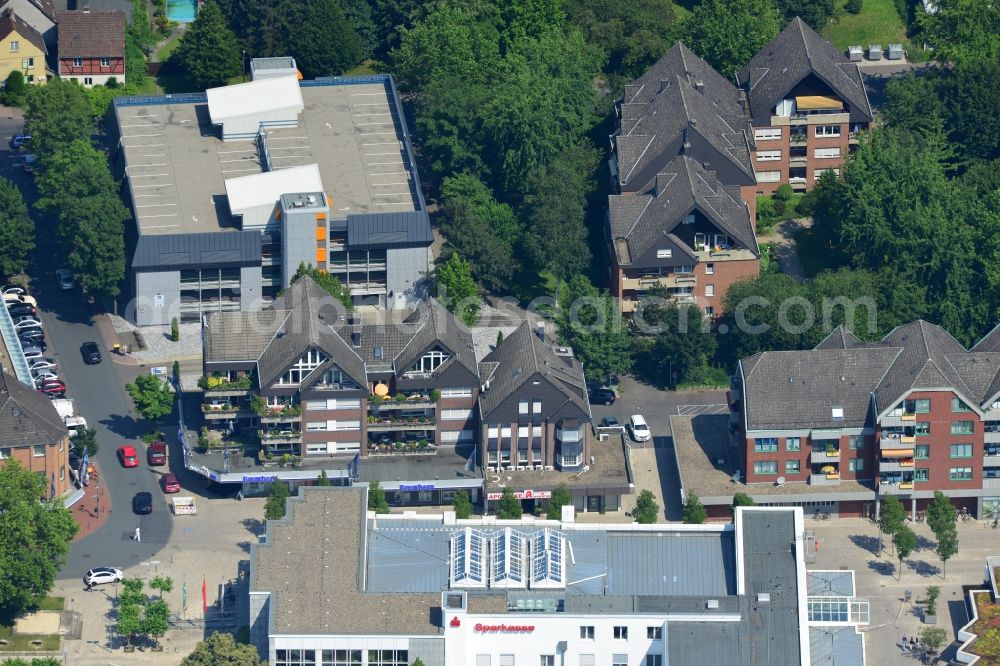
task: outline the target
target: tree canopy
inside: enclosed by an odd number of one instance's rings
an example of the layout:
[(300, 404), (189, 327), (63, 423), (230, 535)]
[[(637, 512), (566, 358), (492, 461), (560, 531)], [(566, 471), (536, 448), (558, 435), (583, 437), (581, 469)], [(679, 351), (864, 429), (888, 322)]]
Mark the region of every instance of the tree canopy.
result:
[(935, 0), (933, 14), (918, 10), (917, 23), (921, 31), (921, 38), (934, 47), (936, 58), (945, 62), (961, 64), (970, 62), (995, 63), (1000, 62), (1000, 13), (990, 0)]
[(236, 37), (226, 24), (225, 20), (215, 0), (206, 0), (200, 6), (195, 20), (184, 33), (175, 55), (187, 75), (199, 90), (225, 85), (229, 79), (241, 73), (243, 65), (240, 47)]
[(126, 384), (125, 388), (131, 397), (137, 409), (144, 419), (155, 422), (172, 413), (174, 405), (174, 396), (167, 383), (158, 377), (151, 374), (146, 374), (138, 376), (134, 382)]
[(548, 507), (547, 516), (550, 520), (561, 520), (562, 514), (562, 507), (568, 505), (572, 505), (572, 496), (565, 484), (559, 484), (552, 492)]
[(309, 276), (321, 287), (340, 302), (348, 311), (353, 309), (353, 301), (350, 290), (336, 277), (324, 271), (317, 270), (313, 265), (301, 263), (291, 279), (292, 285), (304, 276)]
[(686, 524), (702, 524), (706, 522), (707, 518), (707, 511), (696, 494), (689, 492), (687, 495), (683, 510), (683, 522)]
[(518, 519), (522, 516), (523, 510), (521, 505), (521, 501), (516, 498), (512, 489), (508, 486), (503, 488), (502, 494), (498, 504), (497, 515), (500, 519)]
[(681, 37), (688, 47), (726, 77), (731, 79), (736, 72), (746, 64), (757, 51), (777, 35), (783, 26), (781, 16), (772, 0), (702, 0), (694, 6), (693, 14), (680, 26)]
[(70, 540), (78, 529), (69, 509), (65, 508), (59, 498), (48, 499), (50, 480), (24, 467), (16, 460), (9, 459), (0, 468), (0, 617), (9, 618), (20, 612), (33, 608), (50, 590), (69, 550)]
[(472, 276), (469, 264), (460, 257), (457, 252), (452, 252), (447, 260), (438, 264), (434, 273), (439, 297), (448, 310), (456, 315), (467, 325), (472, 325), (478, 317), (481, 301), (478, 294), (478, 289)]
[(180, 666), (264, 666), (254, 646), (236, 642), (232, 634), (224, 632), (216, 632), (197, 644), (193, 652), (184, 658)]
[(369, 483), (368, 490), (368, 509), (378, 514), (388, 514), (390, 511), (384, 490), (379, 482), (376, 480)]
[(89, 142), (94, 132), (94, 125), (89, 102), (81, 86), (72, 80), (53, 78), (43, 86), (29, 86), (26, 95), (24, 110), (24, 133), (32, 136), (31, 149), (44, 167), (49, 156), (77, 140)]
[(473, 506), (468, 493), (463, 490), (455, 493), (453, 500), (453, 508), (456, 514), (456, 518), (461, 519), (467, 519), (471, 517), (473, 513)]
[(638, 495), (633, 512), (633, 517), (639, 524), (652, 524), (658, 521), (660, 514), (660, 509), (652, 492), (647, 489), (643, 489)]
[(26, 205), (18, 188), (8, 180), (0, 178), (0, 274), (7, 277), (24, 271), (28, 264), (28, 260), (35, 244), (35, 226), (33, 220), (29, 217)]
[(279, 481), (271, 484), (270, 490), (265, 505), (265, 520), (275, 520), (283, 518), (286, 512), (287, 502), (290, 492), (287, 483)]
[(606, 381), (614, 374), (629, 372), (631, 365), (631, 353), (632, 335), (618, 311), (616, 300), (593, 286), (584, 275), (575, 275), (562, 294), (556, 319), (560, 342), (571, 347), (575, 355), (583, 364), (587, 375), (596, 381)]

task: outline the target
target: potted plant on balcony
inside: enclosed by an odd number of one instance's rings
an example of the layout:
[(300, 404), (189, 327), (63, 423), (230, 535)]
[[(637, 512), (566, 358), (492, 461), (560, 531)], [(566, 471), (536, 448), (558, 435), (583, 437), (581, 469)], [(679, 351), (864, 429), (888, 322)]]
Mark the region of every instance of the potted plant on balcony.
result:
[(839, 450), (836, 446), (832, 445), (826, 445), (826, 455), (830, 457), (838, 455)]
[(428, 448), (428, 440), (426, 439), (420, 439), (418, 443), (418, 447), (421, 449), (425, 449)]
[(396, 396), (395, 394), (395, 399), (397, 403), (401, 403), (405, 401), (407, 399), (406, 398), (405, 394), (401, 392), (397, 392)]
[(439, 400), (441, 396), (441, 391), (438, 389), (433, 389), (431, 392), (430, 396), (431, 400), (435, 402)]

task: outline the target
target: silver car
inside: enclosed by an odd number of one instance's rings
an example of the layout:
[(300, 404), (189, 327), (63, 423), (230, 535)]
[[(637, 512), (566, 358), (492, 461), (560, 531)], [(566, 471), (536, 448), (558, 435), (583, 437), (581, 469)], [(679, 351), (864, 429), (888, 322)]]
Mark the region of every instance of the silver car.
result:
[(95, 567), (87, 572), (83, 577), (84, 583), (89, 586), (122, 581), (124, 576), (121, 569), (109, 567)]

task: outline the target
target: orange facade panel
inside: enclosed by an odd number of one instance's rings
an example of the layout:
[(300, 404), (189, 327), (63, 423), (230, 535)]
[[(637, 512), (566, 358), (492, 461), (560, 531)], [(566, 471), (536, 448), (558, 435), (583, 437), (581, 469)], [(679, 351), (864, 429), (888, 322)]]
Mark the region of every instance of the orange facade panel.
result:
[(316, 256), (316, 260), (317, 264), (321, 263), (325, 263), (327, 256), (325, 248), (317, 248), (315, 256)]
[(327, 236), (327, 228), (324, 226), (318, 226), (316, 229), (316, 240), (326, 240)]
[(316, 213), (316, 220), (319, 221), (323, 221), (327, 219), (327, 214), (324, 212), (318, 212), (320, 213)]

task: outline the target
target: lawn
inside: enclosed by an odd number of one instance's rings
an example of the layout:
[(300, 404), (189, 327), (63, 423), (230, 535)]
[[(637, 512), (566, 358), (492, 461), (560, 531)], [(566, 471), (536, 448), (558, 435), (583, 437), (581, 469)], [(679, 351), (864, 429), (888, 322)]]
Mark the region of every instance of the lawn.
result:
[(170, 55), (176, 50), (180, 43), (183, 33), (177, 33), (165, 42), (163, 46), (156, 51), (156, 62), (164, 62), (169, 59)]
[[(0, 626), (0, 640), (4, 641), (0, 645), (0, 652), (32, 652), (37, 651), (54, 652), (59, 650), (61, 646), (61, 639), (59, 635), (14, 635), (11, 627), (5, 626)], [(36, 640), (41, 641), (40, 647), (31, 643)]]
[(884, 48), (891, 43), (906, 43), (905, 25), (896, 8), (893, 0), (864, 0), (861, 14), (851, 14), (843, 10), (844, 1), (838, 0), (837, 4), (841, 12), (840, 20), (831, 19), (821, 31), (821, 35), (839, 49), (844, 50), (851, 45), (862, 45), (866, 50), (869, 44), (881, 44)]
[(46, 611), (63, 611), (65, 607), (65, 597), (57, 597), (47, 596), (39, 603), (39, 610)]
[(988, 591), (974, 595), (979, 618), (970, 630), (978, 636), (966, 650), (981, 657), (977, 664), (983, 666), (1000, 666), (1000, 605), (994, 604)]
[(352, 69), (348, 70), (344, 75), (347, 76), (368, 75), (381, 73), (386, 71), (385, 64), (380, 61), (372, 59), (367, 59)]
[(691, 15), (693, 8), (697, 3), (697, 0), (674, 0), (673, 5), (673, 11), (675, 20), (681, 20), (685, 19)]

